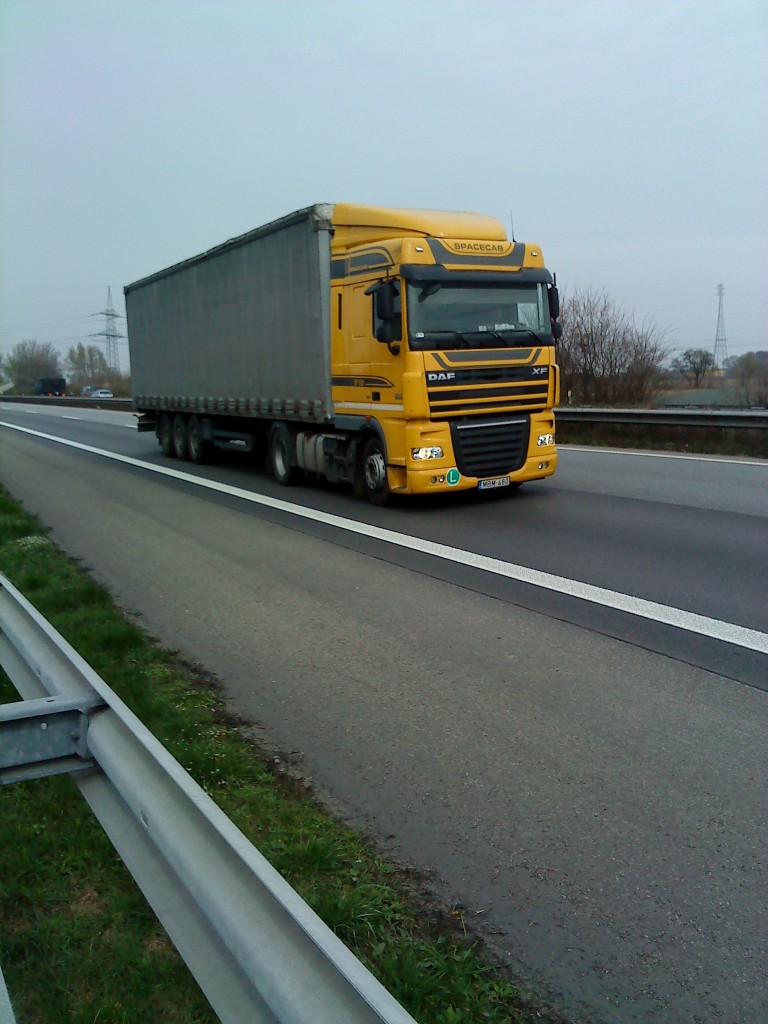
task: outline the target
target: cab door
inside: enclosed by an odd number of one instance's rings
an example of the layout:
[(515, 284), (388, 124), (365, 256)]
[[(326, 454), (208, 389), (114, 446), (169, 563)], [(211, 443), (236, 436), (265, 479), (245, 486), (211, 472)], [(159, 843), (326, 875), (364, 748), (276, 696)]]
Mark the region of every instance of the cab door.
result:
[(337, 412), (344, 411), (373, 416), (380, 420), (403, 419), (402, 382), (404, 360), (401, 354), (393, 354), (385, 343), (379, 342), (375, 336), (376, 324), (374, 295), (366, 293), (376, 279), (368, 279), (345, 283), (341, 302), (341, 325), (335, 347), (339, 357), (334, 374), (334, 401)]

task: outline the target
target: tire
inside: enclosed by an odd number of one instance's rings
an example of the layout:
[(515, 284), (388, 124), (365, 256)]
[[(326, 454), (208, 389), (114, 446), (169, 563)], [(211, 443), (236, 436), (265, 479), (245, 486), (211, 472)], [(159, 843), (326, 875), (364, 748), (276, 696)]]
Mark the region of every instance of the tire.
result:
[(175, 457), (173, 441), (173, 422), (171, 416), (166, 413), (162, 413), (158, 425), (158, 439), (163, 455), (169, 458)]
[(377, 506), (382, 506), (386, 504), (390, 496), (387, 473), (385, 449), (381, 441), (376, 437), (370, 437), (364, 446), (360, 467), (360, 478), (361, 488), (365, 496), (370, 503)]
[(282, 486), (290, 486), (295, 474), (293, 463), (293, 439), (290, 431), (285, 424), (279, 423), (272, 428), (269, 441), (269, 455), (272, 474), (276, 482)]
[(197, 465), (201, 465), (210, 461), (213, 453), (213, 445), (208, 441), (204, 440), (203, 435), (202, 422), (198, 416), (194, 415), (190, 417), (187, 426), (187, 442), (188, 454), (190, 461)]
[(185, 417), (178, 413), (174, 418), (173, 423), (173, 447), (176, 458), (180, 460), (185, 460), (189, 458), (188, 435), (187, 425)]

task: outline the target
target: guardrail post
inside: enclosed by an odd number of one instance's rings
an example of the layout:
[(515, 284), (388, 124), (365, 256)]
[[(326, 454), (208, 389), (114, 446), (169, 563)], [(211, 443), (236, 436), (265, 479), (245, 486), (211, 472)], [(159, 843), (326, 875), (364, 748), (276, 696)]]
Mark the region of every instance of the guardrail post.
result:
[(0, 785), (82, 770), (94, 766), (94, 760), (88, 753), (87, 736), (90, 711), (107, 706), (100, 699), (83, 697), (75, 698), (46, 697), (38, 699), (0, 705)]

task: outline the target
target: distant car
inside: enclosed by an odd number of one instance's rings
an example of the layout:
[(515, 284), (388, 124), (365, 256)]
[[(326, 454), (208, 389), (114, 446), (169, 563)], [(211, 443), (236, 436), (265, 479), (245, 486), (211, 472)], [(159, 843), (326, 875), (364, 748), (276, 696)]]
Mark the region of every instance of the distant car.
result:
[(113, 392), (108, 389), (96, 389), (90, 392), (90, 397), (95, 398), (104, 398), (104, 399), (113, 397)]

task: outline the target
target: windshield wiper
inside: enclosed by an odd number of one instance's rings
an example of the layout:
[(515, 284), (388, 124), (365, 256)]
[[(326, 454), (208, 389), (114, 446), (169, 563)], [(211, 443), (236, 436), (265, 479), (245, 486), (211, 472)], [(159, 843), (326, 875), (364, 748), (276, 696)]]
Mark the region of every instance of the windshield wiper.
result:
[(543, 345), (550, 344), (538, 332), (529, 327), (521, 326), (517, 328), (501, 331), (488, 332), (496, 339), (503, 342), (509, 346), (513, 347), (523, 343), (521, 337), (527, 335), (531, 336), (538, 342)]
[(520, 329), (522, 333), (527, 333), (531, 335), (537, 341), (542, 345), (547, 344), (542, 336), (536, 331), (529, 327), (525, 327)]
[(483, 346), (483, 342), (501, 344), (506, 347), (514, 344), (516, 331), (511, 329), (509, 330), (478, 330), (465, 333), (473, 339), (472, 347), (490, 347), (489, 343)]

